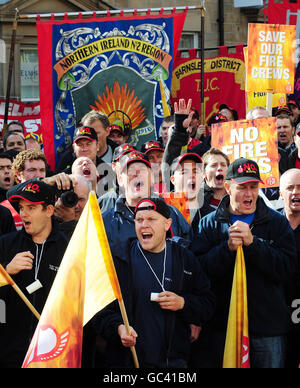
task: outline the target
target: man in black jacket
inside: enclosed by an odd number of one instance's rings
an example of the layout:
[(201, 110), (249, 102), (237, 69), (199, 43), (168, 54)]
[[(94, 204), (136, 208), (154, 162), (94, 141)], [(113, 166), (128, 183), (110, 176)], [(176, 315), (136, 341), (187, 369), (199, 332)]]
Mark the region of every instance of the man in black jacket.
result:
[[(300, 170), (295, 168), (287, 171), (281, 176), (280, 183), (280, 194), (284, 204), (284, 208), (282, 212), (289, 222), (294, 233), (297, 247), (297, 269), (293, 280), (287, 284), (287, 302), (289, 307), (296, 308), (299, 306), (300, 294), (300, 218)], [(288, 336), (288, 349), (287, 368), (298, 368), (300, 361), (300, 327), (299, 318), (293, 319), (293, 312), (291, 321), (292, 327), (291, 331)]]
[(267, 207), (258, 194), (261, 180), (257, 163), (251, 160), (240, 158), (230, 165), (227, 172), (225, 186), (228, 194), (222, 200), (217, 210), (202, 219), (199, 226), (199, 234), (194, 238), (192, 249), (198, 257), (210, 279), (217, 298), (217, 307), (215, 316), (210, 324), (211, 334), (211, 340), (210, 345), (213, 367), (221, 367), (223, 358), (225, 339), (228, 317), (236, 253), (239, 246), (243, 244), (247, 278), (249, 330), (250, 340), (250, 364), (252, 368), (260, 368), (264, 367), (275, 368), (283, 367), (285, 362), (286, 348), (286, 336), (289, 330), (290, 322), (290, 316), (285, 297), (285, 284), (293, 279), (296, 268), (296, 248), (294, 234), (287, 220), (277, 212)]
[(131, 328), (128, 334), (125, 327), (118, 307), (118, 303), (114, 302), (98, 315), (96, 327), (108, 342), (108, 360), (109, 366), (130, 366), (132, 362), (129, 347), (136, 346), (137, 356), (141, 367), (186, 367), (190, 349), (190, 324), (201, 326), (212, 316), (214, 308), (214, 297), (210, 290), (209, 282), (193, 254), (179, 243), (167, 238), (170, 234), (170, 229), (172, 221), (170, 217), (170, 209), (162, 198), (149, 197), (141, 200), (137, 205), (135, 211), (135, 226), (138, 239), (133, 239), (122, 245), (112, 247), (112, 252)]
[[(54, 210), (54, 201), (55, 197), (53, 188), (41, 181), (31, 180), (18, 185), (9, 190), (7, 196), (9, 201), (17, 205), (24, 227), (21, 231), (13, 232), (0, 238), (0, 262), (35, 307), (39, 313), (41, 313), (51, 287), (55, 277), (68, 242), (67, 238), (59, 230), (52, 218)], [(0, 324), (0, 367), (21, 367), (37, 323), (36, 318), (16, 293), (9, 285), (0, 288), (0, 299), (5, 302), (6, 312), (6, 323)]]

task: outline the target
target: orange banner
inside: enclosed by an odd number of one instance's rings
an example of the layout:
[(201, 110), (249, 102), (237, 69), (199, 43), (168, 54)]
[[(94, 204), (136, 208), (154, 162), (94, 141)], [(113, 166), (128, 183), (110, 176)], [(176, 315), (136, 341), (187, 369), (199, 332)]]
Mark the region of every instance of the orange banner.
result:
[(293, 93), (294, 89), (295, 62), (296, 26), (268, 24), (258, 24), (250, 23), (248, 30), (248, 54), (247, 67), (246, 92), (286, 93)]
[(278, 166), (279, 157), (277, 143), (276, 117), (254, 120), (244, 120), (232, 122), (224, 122), (212, 125), (212, 146), (221, 150), (228, 156), (231, 162), (241, 157), (244, 157), (256, 161), (259, 165), (261, 177), (264, 183), (261, 187), (279, 187), (279, 164)]

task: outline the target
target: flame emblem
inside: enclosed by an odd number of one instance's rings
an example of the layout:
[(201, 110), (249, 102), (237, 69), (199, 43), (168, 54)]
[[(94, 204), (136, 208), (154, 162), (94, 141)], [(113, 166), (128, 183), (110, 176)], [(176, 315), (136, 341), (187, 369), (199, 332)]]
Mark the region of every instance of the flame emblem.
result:
[(25, 368), (30, 364), (34, 362), (45, 362), (53, 359), (60, 356), (66, 348), (69, 340), (70, 335), (70, 331), (68, 330), (61, 334), (58, 334), (56, 330), (52, 326), (48, 325), (44, 325), (39, 328), (33, 347), (24, 362), (22, 367)]

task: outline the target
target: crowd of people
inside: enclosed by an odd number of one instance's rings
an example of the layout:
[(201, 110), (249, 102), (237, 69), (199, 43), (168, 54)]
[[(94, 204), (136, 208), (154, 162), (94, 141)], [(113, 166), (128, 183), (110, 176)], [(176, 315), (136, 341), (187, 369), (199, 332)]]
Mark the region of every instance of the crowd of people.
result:
[[(121, 125), (111, 125), (107, 116), (97, 111), (87, 112), (74, 132), (72, 145), (62, 156), (56, 170), (52, 172), (37, 137), (25, 134), (23, 124), (13, 121), (6, 127), (0, 157), (0, 262), (35, 307), (41, 313), (67, 246), (92, 189), (96, 192), (129, 319), (130, 332), (124, 325), (118, 303), (114, 302), (98, 313), (83, 329), (82, 367), (133, 367), (130, 347), (135, 346), (141, 368), (222, 368), (236, 252), (239, 246), (243, 246), (247, 275), (250, 365), (254, 368), (298, 368), (300, 355), (300, 334), (297, 322), (293, 322), (293, 302), (300, 298), (299, 275), (300, 241), (300, 109), (297, 102), (289, 101), (288, 105), (274, 110), (278, 135), (280, 186), (272, 189), (260, 189), (262, 182), (259, 167), (255, 161), (243, 158), (230, 162), (228, 156), (218, 149), (211, 147), (210, 126), (217, 122), (239, 120), (237, 111), (225, 104), (219, 105), (219, 112), (211, 116), (207, 126), (201, 125), (198, 112), (190, 101), (181, 100), (174, 105), (174, 113), (163, 120), (157, 139), (146, 142), (139, 150), (130, 144)], [(18, 368), (22, 365), (37, 323), (36, 318), (10, 286), (0, 287), (0, 298), (5, 304), (5, 322), (0, 322), (0, 367)], [(271, 116), (264, 107), (257, 106), (247, 113), (247, 119), (258, 119)]]

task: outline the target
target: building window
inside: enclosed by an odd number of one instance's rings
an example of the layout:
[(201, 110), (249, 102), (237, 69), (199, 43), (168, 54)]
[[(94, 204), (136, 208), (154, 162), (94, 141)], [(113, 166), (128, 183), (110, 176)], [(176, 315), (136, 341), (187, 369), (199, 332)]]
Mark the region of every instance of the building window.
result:
[[(181, 38), (179, 45), (179, 50), (187, 50), (193, 48), (199, 48), (199, 36), (200, 34), (196, 32), (192, 33), (187, 32), (183, 32)], [(189, 56), (188, 52), (184, 53), (183, 51), (182, 56), (183, 57), (189, 57)]]
[(21, 91), (21, 101), (35, 101), (39, 100), (39, 85), (38, 62), (38, 51), (34, 49), (21, 49), (20, 73)]

